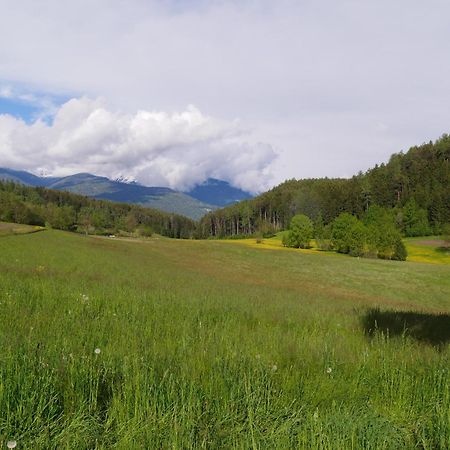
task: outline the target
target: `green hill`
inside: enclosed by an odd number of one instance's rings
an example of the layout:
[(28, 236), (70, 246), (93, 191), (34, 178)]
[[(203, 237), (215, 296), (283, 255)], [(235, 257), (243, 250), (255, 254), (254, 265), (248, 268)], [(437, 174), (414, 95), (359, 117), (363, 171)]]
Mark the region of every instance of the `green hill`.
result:
[(33, 186), (41, 186), (51, 189), (62, 190), (99, 199), (135, 204), (171, 213), (179, 214), (197, 220), (217, 207), (202, 202), (193, 197), (171, 189), (162, 187), (148, 187), (133, 183), (126, 183), (86, 173), (81, 173), (61, 178), (54, 178), (38, 177), (27, 172), (0, 168), (0, 180), (7, 180)]
[(393, 154), (388, 163), (378, 165), (364, 173), (360, 173), (349, 179), (320, 179), (288, 180), (269, 191), (253, 199), (212, 212), (201, 220), (201, 232), (203, 236), (219, 236), (248, 235), (257, 232), (275, 232), (287, 228), (292, 217), (297, 214), (305, 214), (314, 220), (320, 216), (326, 224), (332, 222), (341, 212), (347, 212), (361, 218), (371, 205), (376, 205), (399, 213), (409, 202), (414, 201), (415, 207), (424, 211), (432, 232), (439, 233), (443, 224), (450, 223), (450, 137), (446, 135), (436, 141), (412, 148), (406, 153)]
[(110, 448), (270, 448), (359, 449), (450, 448), (449, 407), (450, 395), (450, 279), (447, 265), (364, 260), (295, 251), (263, 250), (216, 241), (179, 241), (157, 237), (138, 243), (49, 230), (42, 233), (0, 237), (0, 381), (1, 441), (17, 440), (17, 448), (105, 449)]

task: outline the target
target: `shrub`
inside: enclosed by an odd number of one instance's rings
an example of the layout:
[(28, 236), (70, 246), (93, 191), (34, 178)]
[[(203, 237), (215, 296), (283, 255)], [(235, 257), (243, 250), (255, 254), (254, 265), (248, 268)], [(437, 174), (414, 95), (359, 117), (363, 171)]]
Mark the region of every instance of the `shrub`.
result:
[(337, 252), (342, 253), (350, 253), (350, 232), (353, 226), (359, 222), (357, 218), (348, 213), (341, 213), (334, 221), (332, 225), (331, 242), (332, 246)]
[(295, 216), (291, 220), (290, 225), (290, 229), (287, 234), (283, 235), (283, 245), (288, 247), (301, 248), (310, 248), (310, 242), (313, 236), (313, 226), (312, 222), (310, 218), (304, 215), (300, 214)]

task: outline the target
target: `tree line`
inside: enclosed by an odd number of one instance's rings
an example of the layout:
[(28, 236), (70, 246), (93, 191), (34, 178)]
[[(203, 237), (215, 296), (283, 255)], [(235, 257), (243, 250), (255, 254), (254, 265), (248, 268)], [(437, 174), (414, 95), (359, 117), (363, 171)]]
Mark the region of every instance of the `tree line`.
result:
[(303, 214), (315, 222), (320, 218), (324, 225), (330, 225), (341, 213), (347, 213), (360, 220), (366, 215), (371, 206), (378, 206), (390, 212), (396, 227), (404, 236), (439, 234), (450, 220), (450, 136), (444, 135), (436, 141), (413, 147), (406, 153), (393, 154), (388, 163), (378, 165), (364, 173), (361, 172), (349, 179), (334, 179), (326, 178), (318, 179), (288, 180), (269, 191), (250, 200), (244, 201), (210, 213), (200, 220), (198, 231), (200, 237), (236, 237), (261, 234), (266, 236), (287, 228), (295, 215)]
[(105, 235), (118, 234), (148, 236), (154, 232), (171, 238), (191, 238), (195, 236), (196, 223), (190, 219), (180, 215), (167, 213), (153, 209), (125, 203), (116, 203), (108, 201), (94, 199), (68, 192), (52, 190), (40, 187), (31, 187), (7, 181), (0, 181), (0, 221), (45, 226), (57, 229), (84, 233)]

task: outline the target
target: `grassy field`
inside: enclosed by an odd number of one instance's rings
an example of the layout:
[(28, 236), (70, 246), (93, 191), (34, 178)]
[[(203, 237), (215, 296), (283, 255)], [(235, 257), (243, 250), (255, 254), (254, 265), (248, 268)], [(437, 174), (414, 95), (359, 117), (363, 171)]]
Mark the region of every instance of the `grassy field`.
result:
[(11, 223), (0, 222), (0, 237), (9, 235), (13, 234), (26, 234), (33, 233), (44, 230), (44, 228), (39, 226), (34, 226), (26, 225)]
[[(450, 264), (450, 248), (447, 248), (444, 241), (437, 237), (419, 237), (417, 238), (407, 238), (404, 240), (408, 255), (407, 261), (435, 264)], [(295, 249), (284, 247), (282, 243), (282, 233), (278, 233), (277, 235), (271, 238), (265, 239), (248, 238), (242, 239), (226, 239), (219, 241), (221, 242), (248, 246), (253, 248), (279, 250), (299, 252), (312, 254), (319, 253), (329, 255), (341, 256), (332, 251), (325, 252), (316, 247), (315, 242), (311, 240), (312, 246), (310, 249)]]
[(0, 443), (4, 449), (7, 441), (17, 440), (17, 448), (32, 449), (257, 448), (374, 449), (450, 449), (450, 273), (448, 265), (361, 259), (310, 252), (267, 250), (215, 241), (178, 241), (155, 237), (142, 242), (89, 237), (49, 230), (41, 233), (0, 237)]

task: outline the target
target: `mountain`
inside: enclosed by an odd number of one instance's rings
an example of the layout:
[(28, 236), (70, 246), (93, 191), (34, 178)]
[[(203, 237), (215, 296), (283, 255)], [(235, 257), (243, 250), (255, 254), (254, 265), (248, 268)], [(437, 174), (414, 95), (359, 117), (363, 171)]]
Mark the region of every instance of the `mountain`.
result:
[(222, 207), (228, 205), (254, 197), (251, 194), (240, 189), (232, 186), (227, 182), (213, 178), (210, 178), (202, 184), (198, 185), (186, 194), (202, 202)]
[(119, 181), (112, 181), (107, 178), (85, 173), (81, 173), (65, 177), (55, 178), (41, 177), (22, 171), (0, 168), (0, 179), (8, 180), (32, 186), (41, 186), (51, 189), (62, 190), (100, 199), (136, 204), (182, 215), (197, 220), (207, 213), (217, 208), (217, 206), (205, 203), (186, 194), (164, 187), (149, 187), (140, 185), (136, 183), (126, 183)]
[(25, 171), (21, 171), (10, 169), (4, 168), (0, 168), (0, 179), (3, 180), (11, 181), (31, 186), (41, 186), (46, 187), (55, 182), (61, 178), (44, 177), (40, 177)]

